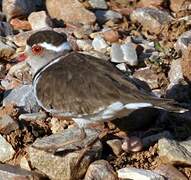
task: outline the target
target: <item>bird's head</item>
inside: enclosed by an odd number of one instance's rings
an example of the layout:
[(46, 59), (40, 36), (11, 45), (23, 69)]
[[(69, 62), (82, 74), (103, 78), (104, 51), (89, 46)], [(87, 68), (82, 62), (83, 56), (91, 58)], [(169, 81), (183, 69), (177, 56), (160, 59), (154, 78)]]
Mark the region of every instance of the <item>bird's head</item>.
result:
[(26, 48), (24, 52), (25, 53), (20, 54), (18, 58), (18, 61), (22, 61), (26, 60), (27, 62), (31, 67), (33, 73), (34, 75), (37, 71), (45, 66), (56, 58), (71, 50), (71, 48), (68, 42), (67, 41), (67, 36), (63, 33), (61, 34), (54, 31), (48, 30), (44, 30), (35, 33), (30, 36), (27, 41)]

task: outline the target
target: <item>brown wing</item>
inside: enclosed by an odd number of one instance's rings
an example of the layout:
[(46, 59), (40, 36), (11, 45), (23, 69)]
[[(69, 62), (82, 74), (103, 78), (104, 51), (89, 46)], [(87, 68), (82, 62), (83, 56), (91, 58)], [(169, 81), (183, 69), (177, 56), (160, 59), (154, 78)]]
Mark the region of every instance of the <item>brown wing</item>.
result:
[(59, 61), (48, 67), (40, 74), (38, 81), (36, 84), (36, 95), (37, 97), (44, 107), (44, 108), (49, 110), (51, 109), (58, 112), (79, 114), (91, 114), (99, 110), (99, 107), (105, 107), (115, 102), (119, 101), (124, 103), (137, 102), (138, 100), (145, 99), (145, 95), (138, 91), (137, 87), (131, 83), (124, 79), (123, 74), (119, 71), (110, 63), (100, 59), (90, 56), (74, 52), (62, 57)]

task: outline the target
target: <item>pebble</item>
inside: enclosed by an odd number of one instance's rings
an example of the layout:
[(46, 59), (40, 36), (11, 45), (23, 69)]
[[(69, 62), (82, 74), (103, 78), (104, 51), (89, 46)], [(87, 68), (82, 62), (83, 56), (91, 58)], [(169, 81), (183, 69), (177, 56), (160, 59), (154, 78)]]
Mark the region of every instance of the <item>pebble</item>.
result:
[(184, 77), (189, 84), (191, 81), (191, 44), (185, 52), (184, 52), (181, 60), (181, 64), (182, 70)]
[(23, 108), (26, 112), (38, 112), (39, 108), (39, 107), (34, 96), (33, 91), (32, 85), (23, 85), (19, 87), (12, 90), (8, 91), (4, 93), (3, 105), (10, 104), (12, 103), (18, 106), (19, 107)]
[(20, 167), (7, 164), (0, 164), (0, 176), (2, 180), (27, 180), (31, 179), (40, 180), (46, 177), (44, 177), (44, 176), (38, 173), (29, 171), (21, 168)]
[(0, 58), (5, 60), (9, 60), (10, 61), (12, 56), (15, 54), (16, 50), (16, 46), (11, 42), (1, 37), (0, 40)]
[(39, 12), (34, 12), (29, 15), (28, 20), (31, 25), (32, 29), (33, 30), (37, 30), (45, 28), (50, 28), (54, 25), (53, 24), (50, 18), (46, 13), (45, 11), (37, 11)]
[(95, 13), (97, 20), (98, 23), (103, 24), (107, 21), (112, 20), (114, 22), (118, 22), (121, 18), (122, 20), (122, 15), (120, 13), (110, 10), (107, 11), (103, 10), (98, 10), (96, 11), (95, 12)]
[(125, 63), (126, 62), (123, 58), (123, 54), (120, 44), (113, 43), (111, 49), (111, 56), (110, 54), (111, 58), (111, 62), (118, 63)]
[(14, 42), (17, 46), (22, 47), (22, 46), (25, 47), (26, 46), (26, 42), (29, 37), (34, 33), (36, 32), (34, 31), (24, 31), (26, 32), (21, 32), (15, 35), (6, 36), (8, 37), (6, 38)]
[(105, 40), (111, 43), (113, 43), (119, 40), (119, 35), (117, 31), (111, 30), (107, 30), (103, 32), (103, 36)]
[(187, 9), (184, 8), (184, 2), (185, 4), (186, 0), (170, 0), (170, 9), (175, 12), (179, 12), (181, 9), (182, 11)]
[(31, 30), (31, 26), (29, 22), (25, 20), (21, 20), (17, 18), (14, 18), (10, 20), (10, 24), (11, 24), (14, 30)]
[(118, 156), (123, 152), (122, 145), (122, 141), (118, 139), (111, 139), (113, 140), (108, 140), (106, 143), (110, 146), (113, 152), (116, 156)]
[(130, 16), (130, 17), (133, 22), (138, 22), (147, 30), (152, 33), (156, 33), (156, 34), (160, 33), (162, 26), (166, 24), (172, 20), (172, 18), (167, 12), (152, 8), (138, 8), (132, 12)]
[(172, 61), (172, 62), (170, 66), (170, 70), (168, 74), (168, 76), (171, 86), (175, 85), (179, 83), (179, 81), (184, 79), (181, 65), (181, 59), (179, 59)]
[(84, 51), (88, 51), (94, 48), (92, 46), (92, 41), (90, 40), (85, 40), (77, 39), (76, 42), (78, 46), (79, 49)]
[(114, 43), (113, 45), (112, 43), (111, 52), (111, 61), (117, 63), (126, 63), (132, 66), (134, 66), (138, 64), (138, 59), (135, 48), (134, 47), (132, 43), (128, 43), (121, 45)]
[(0, 148), (1, 146), (0, 151), (0, 162), (5, 162), (13, 158), (13, 157), (15, 153), (14, 149), (13, 148), (5, 139), (1, 134), (0, 137)]
[(126, 152), (138, 152), (142, 150), (143, 146), (141, 139), (137, 137), (128, 137), (123, 140), (122, 149)]
[(9, 23), (5, 22), (0, 22), (0, 36), (6, 37), (4, 36), (12, 35), (13, 33), (13, 29)]
[(66, 129), (69, 124), (70, 123), (66, 121), (68, 120), (60, 120), (56, 118), (52, 117), (54, 118), (51, 118), (50, 122), (51, 130), (53, 134), (58, 133), (60, 133), (64, 131), (64, 129)]
[[(85, 174), (91, 162), (99, 158), (102, 150), (102, 146), (100, 141), (98, 140), (94, 143), (88, 151), (81, 158), (81, 153), (83, 153), (85, 146), (94, 139), (98, 135), (96, 131), (92, 129), (85, 129), (86, 135), (85, 139), (81, 140), (80, 139), (81, 132), (79, 128), (70, 128), (65, 130), (65, 131), (61, 133), (57, 133), (49, 136), (37, 139), (29, 149), (29, 157), (32, 167), (36, 168), (45, 174), (51, 179), (62, 179), (64, 176), (64, 179), (81, 179)], [(58, 145), (62, 146), (55, 152), (57, 154), (51, 153), (52, 148), (60, 146)], [(76, 164), (78, 159), (80, 160), (80, 166)], [(76, 143), (72, 143), (71, 140), (76, 140)], [(42, 150), (45, 149), (50, 152)], [(64, 146), (65, 142), (67, 144)]]
[(48, 13), (51, 17), (53, 19), (62, 20), (67, 23), (78, 24), (93, 24), (96, 20), (95, 14), (84, 8), (84, 6), (77, 0), (61, 0), (57, 1), (53, 0), (49, 0), (47, 1), (46, 2), (46, 6)]
[(154, 0), (156, 1), (150, 0), (140, 0), (137, 5), (139, 7), (158, 7), (162, 6), (162, 5), (164, 2), (164, 0)]
[(5, 13), (8, 21), (13, 18), (18, 17), (25, 17), (29, 14), (35, 10), (35, 0), (10, 0), (6, 1), (8, 0), (3, 0), (2, 3), (2, 8), (4, 15)]
[(19, 126), (17, 122), (12, 119), (9, 115), (5, 115), (1, 117), (0, 118), (0, 133), (6, 134), (4, 135), (10, 134), (10, 132), (15, 130), (20, 128), (19, 127)]
[(106, 3), (105, 0), (91, 0), (87, 1), (89, 2), (92, 8), (97, 9), (107, 9), (108, 8)]
[(102, 52), (106, 52), (108, 47), (110, 47), (108, 45), (105, 41), (101, 36), (97, 36), (93, 39), (92, 44), (93, 48), (97, 51)]
[(188, 180), (186, 176), (173, 166), (169, 164), (163, 164), (159, 166), (153, 171), (161, 175), (167, 179), (170, 180)]
[(175, 49), (178, 51), (180, 51), (184, 53), (184, 52), (188, 50), (188, 47), (191, 43), (191, 30), (189, 31), (187, 31), (183, 33), (183, 34), (179, 36), (176, 43), (175, 44)]
[(31, 169), (28, 161), (24, 155), (21, 159), (19, 164), (22, 169), (23, 167), (23, 169), (31, 171)]
[(191, 165), (191, 151), (186, 149), (188, 148), (186, 147), (185, 146), (185, 145), (174, 140), (166, 139), (167, 138), (163, 138), (158, 141), (158, 151), (160, 159), (165, 163), (176, 164), (174, 165), (178, 164)]
[(127, 63), (132, 66), (138, 65), (138, 59), (136, 51), (133, 44), (129, 42), (130, 43), (122, 44), (121, 47), (123, 54), (124, 61), (125, 59)]
[(38, 120), (45, 120), (47, 116), (45, 112), (39, 112), (37, 113), (32, 113), (26, 114), (22, 114), (19, 116), (19, 120), (33, 121)]
[(158, 75), (152, 70), (148, 67), (144, 68), (141, 68), (136, 71), (135, 72), (133, 75), (133, 77), (138, 79), (142, 81), (147, 83), (151, 89), (155, 89), (159, 88)]
[(124, 179), (142, 180), (164, 180), (164, 177), (152, 171), (148, 170), (141, 169), (131, 168), (122, 168), (117, 171), (118, 175), (119, 178)]
[(84, 180), (107, 180), (105, 179), (112, 180), (116, 180), (118, 179), (116, 174), (113, 170), (113, 169), (109, 163), (107, 161), (103, 160), (97, 160), (99, 161), (94, 161), (94, 162), (89, 165), (91, 166), (89, 166), (85, 176)]

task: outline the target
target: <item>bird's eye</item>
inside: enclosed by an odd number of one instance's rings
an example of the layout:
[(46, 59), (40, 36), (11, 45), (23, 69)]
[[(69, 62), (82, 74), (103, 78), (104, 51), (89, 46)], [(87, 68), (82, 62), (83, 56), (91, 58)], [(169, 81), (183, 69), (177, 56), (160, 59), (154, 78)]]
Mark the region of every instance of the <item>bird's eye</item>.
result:
[(44, 49), (42, 49), (44, 48), (38, 45), (36, 45), (32, 47), (32, 51), (34, 55), (41, 55), (42, 54)]

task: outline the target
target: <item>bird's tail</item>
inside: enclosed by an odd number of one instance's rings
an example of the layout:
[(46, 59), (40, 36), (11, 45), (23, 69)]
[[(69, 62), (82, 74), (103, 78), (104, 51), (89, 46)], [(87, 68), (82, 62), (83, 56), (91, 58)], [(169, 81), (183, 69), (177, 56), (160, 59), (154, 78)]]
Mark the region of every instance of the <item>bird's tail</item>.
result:
[(184, 113), (185, 112), (189, 110), (186, 108), (181, 104), (171, 99), (166, 99), (162, 98), (164, 99), (160, 98), (162, 99), (153, 98), (152, 101), (152, 103), (155, 108), (164, 109), (170, 112)]

